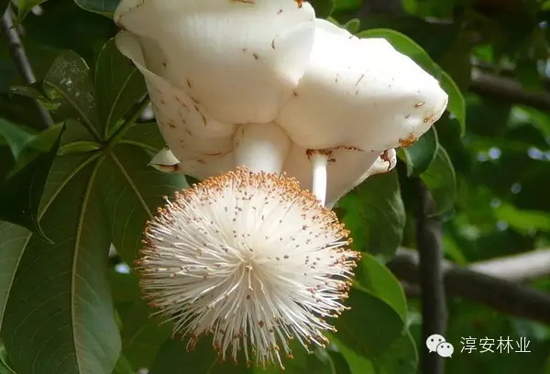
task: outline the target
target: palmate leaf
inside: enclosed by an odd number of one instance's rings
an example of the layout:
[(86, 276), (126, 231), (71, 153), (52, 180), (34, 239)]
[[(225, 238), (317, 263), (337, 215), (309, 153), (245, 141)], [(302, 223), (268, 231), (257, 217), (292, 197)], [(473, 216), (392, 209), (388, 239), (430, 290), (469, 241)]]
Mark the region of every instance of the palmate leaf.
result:
[[(21, 228), (7, 223), (0, 223), (0, 240), (3, 255), (0, 261), (0, 310), (3, 316), (2, 335), (9, 356), (18, 374), (68, 373), (83, 374), (111, 374), (117, 362), (119, 371), (126, 367), (119, 359), (121, 339), (115, 316), (107, 274), (107, 254), (111, 243), (115, 243), (120, 252), (130, 264), (139, 248), (145, 222), (163, 202), (162, 197), (187, 186), (184, 176), (163, 174), (147, 166), (151, 153), (165, 145), (154, 142), (161, 138), (155, 124), (134, 125), (154, 135), (141, 140), (131, 128), (136, 114), (129, 116), (133, 120), (124, 122), (113, 137), (105, 137), (105, 117), (98, 114), (97, 108), (104, 108), (110, 115), (109, 124), (118, 124), (131, 106), (129, 99), (117, 100), (112, 99), (128, 94), (124, 81), (113, 81), (108, 95), (93, 96), (95, 89), (90, 80), (88, 68), (75, 53), (64, 53), (56, 61), (45, 82), (48, 98), (58, 102), (64, 116), (80, 120), (69, 120), (61, 141), (61, 152), (56, 158), (48, 178), (38, 215), (46, 233), (52, 240), (53, 245)], [(117, 51), (104, 49), (100, 59), (110, 59), (109, 54)]]
[(10, 292), (3, 327), (3, 337), (12, 362), (19, 373), (60, 373), (64, 372), (85, 373), (109, 373), (117, 360), (120, 341), (113, 316), (109, 290), (105, 275), (108, 249), (110, 244), (108, 232), (98, 196), (96, 176), (102, 161), (101, 157), (91, 156), (76, 167), (82, 168), (60, 189), (45, 211), (41, 221), (47, 234), (56, 244), (48, 244), (34, 235), (29, 238)]

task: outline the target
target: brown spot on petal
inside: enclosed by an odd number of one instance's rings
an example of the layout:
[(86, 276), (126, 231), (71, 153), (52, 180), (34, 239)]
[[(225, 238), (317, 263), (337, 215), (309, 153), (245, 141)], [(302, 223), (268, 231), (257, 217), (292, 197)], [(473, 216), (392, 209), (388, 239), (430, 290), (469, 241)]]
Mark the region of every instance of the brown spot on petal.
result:
[(206, 162), (205, 161), (201, 159), (197, 159), (196, 162), (201, 164), (206, 165)]
[(166, 62), (162, 62), (162, 65), (165, 67), (167, 67), (167, 63)]
[(189, 88), (191, 89), (192, 87), (192, 85), (189, 79), (187, 79), (186, 82)]
[(419, 108), (423, 106), (425, 103), (426, 102), (420, 102), (416, 104), (415, 103), (415, 108)]
[(296, 5), (297, 3), (298, 8), (302, 8), (303, 4), (306, 1), (304, 0), (295, 0)]
[(274, 51), (275, 49), (275, 39), (273, 39), (271, 43), (271, 46)]
[(399, 139), (399, 145), (403, 147), (408, 147), (414, 144), (417, 140), (417, 138), (411, 133), (404, 139)]
[(365, 74), (361, 74), (360, 78), (358, 80), (355, 85), (355, 86), (359, 85), (359, 84), (363, 79), (365, 76)]
[(423, 121), (425, 123), (429, 123), (427, 122), (433, 123), (434, 121), (435, 114), (434, 113), (430, 113), (427, 117), (425, 117)]
[(312, 155), (316, 153), (319, 154), (326, 155), (324, 156), (330, 157), (332, 153), (332, 151), (328, 149), (307, 149), (306, 152), (306, 157), (307, 155), (308, 159), (311, 159)]
[(259, 60), (260, 56), (258, 54), (254, 53), (253, 54), (253, 58), (254, 56), (255, 60)]
[(280, 9), (277, 13), (277, 15), (280, 15), (283, 11), (283, 9)]
[(298, 96), (298, 94), (296, 90), (293, 90), (293, 94), (294, 96)]
[(344, 150), (351, 151), (364, 152), (363, 150), (357, 147), (351, 146), (339, 146), (332, 149), (339, 150)]

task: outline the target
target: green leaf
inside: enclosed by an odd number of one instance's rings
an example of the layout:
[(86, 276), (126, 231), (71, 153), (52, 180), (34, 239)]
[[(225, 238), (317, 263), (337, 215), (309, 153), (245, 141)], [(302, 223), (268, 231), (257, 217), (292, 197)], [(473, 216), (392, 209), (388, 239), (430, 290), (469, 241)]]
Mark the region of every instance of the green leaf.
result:
[(151, 317), (152, 310), (140, 297), (137, 277), (132, 274), (126, 274), (112, 273), (110, 279), (111, 288), (114, 293), (115, 306), (119, 315), (121, 322), (122, 352), (126, 360), (134, 370), (151, 366), (156, 355), (161, 345), (171, 336), (172, 328), (172, 323), (164, 323), (161, 317)]
[[(398, 345), (403, 333), (404, 322), (394, 309), (377, 297), (356, 287), (352, 290), (348, 305), (353, 308), (339, 317), (335, 325), (338, 330), (337, 334), (331, 334), (329, 338), (347, 362), (351, 374), (403, 374), (399, 372), (388, 371), (385, 369), (393, 364), (387, 361), (394, 351), (394, 346)], [(407, 352), (403, 357), (410, 357)], [(412, 360), (416, 360), (414, 354)]]
[[(55, 244), (49, 244), (34, 235), (30, 236), (19, 265), (9, 296), (2, 328), (6, 348), (18, 374), (52, 373), (111, 374), (120, 351), (120, 339), (114, 316), (106, 274), (108, 249), (110, 244), (109, 231), (97, 190), (99, 186), (96, 177), (103, 158), (93, 155), (60, 156), (52, 169), (49, 188), (45, 190), (46, 201), (43, 206), (41, 222), (45, 231)], [(10, 233), (6, 233), (0, 241), (10, 240)]]
[(453, 209), (456, 193), (456, 177), (454, 169), (450, 159), (445, 149), (440, 145), (438, 145), (436, 154), (434, 159), (428, 168), (420, 175), (421, 179), (426, 185), (430, 191), (437, 205), (436, 215), (440, 215), (448, 212)]
[(402, 148), (404, 153), (407, 166), (407, 176), (418, 176), (428, 168), (434, 159), (436, 155), (438, 144), (438, 140), (437, 133), (434, 127), (432, 127), (411, 146)]
[(361, 26), (360, 24), (360, 20), (357, 18), (352, 18), (354, 19), (350, 19), (343, 27), (347, 30), (352, 34), (357, 34), (355, 33), (359, 32)]
[(377, 372), (381, 374), (416, 374), (418, 367), (418, 354), (414, 340), (409, 331), (405, 331), (382, 356), (377, 365)]
[(188, 187), (184, 175), (162, 173), (152, 168), (147, 166), (151, 158), (151, 154), (136, 145), (120, 144), (113, 151), (106, 160), (99, 176), (103, 189), (104, 202), (111, 228), (113, 242), (118, 252), (127, 263), (131, 263), (135, 260), (137, 251), (141, 246), (145, 222), (151, 219), (157, 207), (165, 204), (163, 196), (172, 196), (175, 191)]
[(351, 235), (354, 241), (352, 246), (359, 250), (382, 256), (387, 259), (391, 258), (401, 243), (405, 221), (405, 212), (401, 196), (397, 172), (394, 170), (388, 173), (374, 176), (368, 179), (340, 201), (339, 207), (345, 209), (343, 219), (347, 228), (351, 230)]
[(362, 253), (362, 259), (355, 272), (355, 282), (361, 287), (384, 301), (394, 309), (399, 315), (404, 323), (407, 317), (407, 304), (405, 294), (399, 282), (389, 270), (372, 256), (366, 253)]
[(132, 367), (129, 362), (124, 355), (121, 355), (118, 360), (116, 364), (114, 369), (113, 374), (135, 374), (135, 370)]
[(64, 127), (59, 126), (55, 129), (57, 133), (57, 139), (48, 152), (42, 154), (29, 163), (12, 175), (0, 185), (0, 220), (6, 221), (20, 225), (38, 234), (43, 238), (46, 238), (41, 228), (37, 218), (39, 206), (48, 175), (60, 144)]
[(0, 282), (0, 327), (2, 324), (6, 305), (16, 272), (18, 266), (31, 233), (25, 228), (6, 222), (0, 222)]
[(414, 341), (410, 333), (405, 330), (384, 353), (375, 358), (368, 357), (360, 354), (349, 347), (336, 338), (331, 339), (337, 347), (340, 353), (346, 361), (349, 368), (348, 369), (351, 374), (416, 374), (418, 365), (418, 355)]
[(361, 5), (362, 0), (334, 0), (335, 6), (335, 10), (343, 11), (346, 10), (357, 10)]
[[(333, 370), (335, 374), (351, 374), (351, 371), (348, 363), (342, 353), (328, 348), (327, 352), (329, 355), (332, 361), (333, 366)], [(335, 347), (333, 344), (331, 347)]]
[(389, 42), (400, 52), (410, 57), (438, 80), (444, 90), (449, 96), (448, 110), (454, 115), (460, 124), (461, 128), (461, 134), (464, 135), (466, 128), (466, 105), (465, 100), (460, 90), (454, 81), (439, 65), (435, 63), (424, 49), (409, 37), (395, 30), (379, 28), (380, 29), (372, 29), (360, 32), (357, 36), (364, 38), (384, 38)]
[[(107, 93), (100, 99), (102, 107), (113, 109), (109, 124), (123, 123), (116, 133), (105, 145), (100, 118), (96, 104), (95, 90), (84, 62), (72, 52), (65, 52), (55, 62), (44, 82), (44, 92), (57, 106), (56, 114), (67, 117), (67, 128), (60, 141), (62, 147), (50, 171), (38, 212), (38, 218), (47, 234), (54, 240), (53, 244), (44, 242), (36, 235), (8, 224), (0, 229), (0, 242), (6, 255), (0, 260), (0, 311), (4, 311), (3, 334), (8, 352), (19, 374), (44, 373), (111, 374), (119, 357), (121, 341), (110, 293), (107, 272), (107, 254), (111, 243), (115, 244), (119, 253), (131, 263), (141, 245), (142, 232), (146, 222), (163, 202), (162, 197), (187, 186), (184, 176), (161, 173), (147, 166), (154, 152), (165, 144), (155, 124), (132, 124), (139, 111), (128, 112), (136, 92), (121, 84), (117, 95)], [(150, 310), (139, 300), (137, 289), (131, 300), (120, 302), (116, 306), (121, 326), (125, 360), (136, 369), (141, 363), (149, 366), (160, 345), (169, 333), (169, 324), (159, 329), (156, 321), (148, 318)], [(37, 160), (34, 150), (27, 155), (25, 149), (20, 158)], [(98, 82), (111, 82), (114, 89), (120, 81), (106, 80), (98, 76)], [(104, 74), (115, 73), (105, 66)], [(105, 59), (108, 51), (104, 49), (101, 57)], [(39, 151), (44, 145), (37, 142), (36, 146)], [(147, 346), (141, 344), (145, 339)]]
[(54, 103), (45, 96), (45, 92), (43, 92), (43, 88), (41, 83), (37, 82), (33, 84), (25, 86), (11, 86), (10, 91), (11, 93), (33, 99), (38, 101), (43, 107), (49, 111), (55, 111), (59, 109), (60, 103)]
[(75, 0), (75, 3), (82, 8), (88, 11), (100, 14), (110, 18), (112, 18), (115, 11), (120, 1), (121, 0)]
[(332, 335), (330, 340), (337, 348), (346, 361), (348, 365), (349, 370), (351, 374), (378, 374), (375, 370), (373, 360), (368, 358), (367, 356), (363, 356), (359, 353), (350, 348), (345, 344)]
[(319, 18), (328, 18), (332, 12), (334, 8), (334, 0), (311, 0), (310, 2), (313, 7), (314, 7), (316, 15)]
[(220, 374), (238, 374), (253, 373), (252, 369), (247, 369), (246, 364), (241, 359), (237, 366), (232, 363), (222, 363), (212, 348), (212, 337), (201, 337), (194, 350), (188, 351), (186, 341), (169, 340), (163, 344), (151, 369), (149, 374), (185, 374), (189, 373)]
[(121, 142), (123, 144), (127, 144), (136, 146), (151, 153), (151, 157), (165, 147), (166, 143), (159, 130), (158, 129), (158, 125), (154, 122), (148, 122), (146, 123), (137, 123), (128, 130)]
[(0, 137), (4, 137), (12, 153), (14, 160), (18, 159), (20, 154), (25, 148), (32, 139), (35, 136), (27, 130), (20, 126), (18, 126), (0, 117)]
[(11, 365), (7, 356), (7, 353), (3, 344), (1, 344), (0, 347), (0, 374), (17, 374), (11, 367)]
[(369, 358), (371, 360), (378, 360), (383, 354), (399, 337), (404, 327), (404, 323), (398, 313), (390, 306), (379, 298), (370, 293), (365, 291), (358, 287), (354, 287), (350, 292), (350, 296), (346, 303), (351, 309), (345, 312), (333, 322), (337, 330), (333, 335), (340, 344), (336, 344), (337, 346), (344, 345), (351, 350), (360, 356)]
[[(299, 374), (307, 372), (312, 372), (316, 374), (336, 374), (333, 362), (326, 350), (318, 347), (313, 349), (313, 353), (308, 353), (298, 341), (294, 340), (290, 342), (293, 358), (282, 358), (285, 374)], [(271, 365), (266, 368), (255, 366), (253, 372), (258, 374), (262, 373), (269, 374), (280, 374), (282, 370), (277, 365)]]
[(48, 98), (58, 105), (58, 109), (56, 113), (65, 119), (77, 119), (82, 122), (98, 142), (101, 138), (101, 127), (98, 120), (97, 111), (95, 90), (90, 75), (89, 69), (85, 61), (73, 51), (65, 51), (56, 58), (44, 79), (43, 86)]
[(105, 44), (98, 58), (95, 70), (95, 84), (97, 92), (97, 101), (99, 117), (104, 127), (104, 137), (108, 139), (116, 129), (116, 124), (139, 100), (145, 96), (146, 90), (145, 81), (139, 71), (130, 60), (121, 54), (116, 47), (114, 39), (112, 39)]

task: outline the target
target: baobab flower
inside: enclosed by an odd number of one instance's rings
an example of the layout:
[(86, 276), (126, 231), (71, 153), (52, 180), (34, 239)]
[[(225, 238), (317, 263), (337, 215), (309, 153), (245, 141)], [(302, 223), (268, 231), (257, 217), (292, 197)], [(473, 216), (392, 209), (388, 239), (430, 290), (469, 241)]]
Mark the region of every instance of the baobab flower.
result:
[(174, 201), (168, 203), (147, 226), (145, 243), (138, 269), (142, 276), (141, 287), (154, 306), (174, 322), (174, 332), (190, 336), (189, 347), (193, 347), (200, 335), (213, 333), (213, 344), (223, 360), (230, 356), (235, 362), (241, 349), (250, 364), (254, 352), (257, 363), (276, 362), (283, 367), (281, 355), (292, 356), (288, 341), (295, 338), (306, 348), (311, 344), (323, 346), (328, 342), (322, 332), (333, 329), (324, 319), (337, 316), (346, 309), (341, 302), (346, 298), (352, 272), (359, 254), (348, 249), (348, 234), (333, 212), (319, 204), (314, 195), (301, 189), (297, 181), (278, 174), (253, 173), (243, 168), (213, 177), (177, 194)]
[(152, 160), (158, 169), (184, 173), (205, 180), (169, 200), (146, 229), (146, 247), (139, 262), (143, 291), (160, 311), (174, 322), (174, 333), (190, 336), (190, 348), (202, 334), (211, 333), (220, 356), (236, 359), (241, 350), (247, 359), (261, 363), (277, 362), (282, 366), (282, 354), (292, 355), (287, 341), (293, 337), (303, 344), (325, 345), (324, 331), (332, 329), (326, 317), (335, 317), (345, 309), (343, 304), (358, 254), (348, 249), (347, 232), (328, 208), (370, 175), (391, 170), (395, 165), (395, 147), (409, 145), (432, 125), (445, 109), (447, 97), (435, 79), (382, 39), (360, 40), (338, 27), (316, 19), (309, 3), (295, 0), (123, 0), (114, 17), (123, 30), (115, 37), (119, 50), (133, 61), (145, 78), (158, 124), (168, 146)]

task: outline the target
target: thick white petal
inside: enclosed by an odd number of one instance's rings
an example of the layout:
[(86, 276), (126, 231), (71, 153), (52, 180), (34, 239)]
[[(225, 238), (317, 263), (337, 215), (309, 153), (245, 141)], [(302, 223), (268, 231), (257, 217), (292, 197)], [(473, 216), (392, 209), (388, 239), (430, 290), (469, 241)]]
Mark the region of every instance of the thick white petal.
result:
[(379, 156), (375, 162), (360, 179), (359, 182), (360, 183), (365, 179), (371, 176), (378, 174), (383, 174), (388, 172), (395, 168), (397, 161), (396, 152), (393, 148), (384, 152)]
[(139, 36), (143, 47), (147, 67), (181, 89), (185, 90), (215, 118), (226, 123), (266, 123), (272, 121), (283, 104), (289, 99), (303, 74), (310, 56), (315, 29), (313, 8), (309, 4), (289, 0), (146, 0), (136, 6), (136, 0), (124, 0), (115, 13), (115, 21), (126, 30)]
[[(222, 123), (213, 119), (199, 104), (189, 97), (186, 93), (150, 71), (144, 67), (144, 59), (140, 44), (136, 37), (125, 31), (121, 31), (116, 38), (117, 46), (122, 53), (133, 60), (145, 78), (157, 121), (162, 134), (173, 155), (180, 161), (179, 171), (200, 179), (218, 172), (222, 164), (227, 166), (227, 170), (232, 169), (231, 157), (223, 157), (231, 154), (233, 147), (233, 137), (237, 129), (236, 125)], [(211, 166), (212, 171), (208, 170)]]
[(438, 81), (427, 73), (408, 57), (398, 52), (385, 39), (359, 39), (327, 21), (317, 19), (314, 46), (309, 66), (293, 96), (281, 111), (276, 121), (287, 131), (293, 141), (305, 148), (318, 149), (346, 146), (356, 147), (364, 151), (379, 151), (411, 144), (431, 126), (441, 115), (447, 106), (447, 95), (440, 87)]

